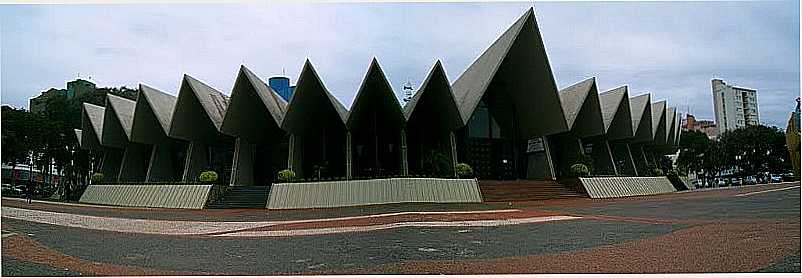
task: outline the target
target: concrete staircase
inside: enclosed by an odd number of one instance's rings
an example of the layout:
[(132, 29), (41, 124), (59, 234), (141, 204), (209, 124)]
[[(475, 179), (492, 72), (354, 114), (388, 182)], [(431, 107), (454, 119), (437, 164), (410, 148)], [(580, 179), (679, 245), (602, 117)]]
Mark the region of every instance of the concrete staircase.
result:
[(229, 191), (220, 199), (206, 207), (212, 209), (241, 208), (266, 208), (266, 205), (270, 189), (270, 186), (234, 186), (229, 189)]
[(525, 201), (555, 199), (578, 198), (587, 198), (587, 195), (574, 189), (569, 186), (560, 184), (554, 181), (520, 180), (499, 181), (479, 180), (479, 186), (482, 193), (483, 201), (487, 202), (508, 201)]

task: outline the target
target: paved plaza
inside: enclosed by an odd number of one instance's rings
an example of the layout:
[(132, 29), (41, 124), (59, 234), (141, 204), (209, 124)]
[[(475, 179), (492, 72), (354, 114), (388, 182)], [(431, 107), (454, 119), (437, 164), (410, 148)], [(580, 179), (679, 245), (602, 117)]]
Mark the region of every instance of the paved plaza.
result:
[(126, 208), (40, 202), (28, 204), (16, 199), (2, 198), (2, 263), (4, 276), (214, 275), (371, 274), (574, 273), (783, 272), (800, 272), (800, 183), (785, 183), (613, 199), (577, 199), (469, 204), (405, 204), (307, 210), (270, 210), (248, 209), (194, 210)]

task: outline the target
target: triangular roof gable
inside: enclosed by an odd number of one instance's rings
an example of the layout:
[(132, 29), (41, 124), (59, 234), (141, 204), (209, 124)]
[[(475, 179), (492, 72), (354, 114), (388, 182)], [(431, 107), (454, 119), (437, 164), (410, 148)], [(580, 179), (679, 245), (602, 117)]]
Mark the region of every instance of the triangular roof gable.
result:
[(83, 103), (82, 110), (82, 148), (87, 149), (93, 149), (99, 147), (102, 138), (105, 109), (103, 106), (100, 106), (89, 103)]
[(651, 104), (652, 114), (652, 121), (653, 131), (652, 136), (654, 144), (664, 144), (666, 138), (665, 134), (666, 130), (666, 101), (664, 100)]
[(76, 138), (78, 145), (79, 148), (82, 148), (82, 130), (80, 129), (74, 129), (74, 134), (76, 137)]
[(130, 100), (110, 94), (106, 94), (106, 107), (104, 115), (103, 129), (103, 133), (101, 137), (101, 144), (108, 147), (124, 148), (130, 139), (131, 130), (135, 105), (135, 101)]
[(409, 121), (416, 113), (416, 109), (424, 109), (422, 108), (417, 108), (421, 102), (428, 103), (434, 103), (434, 101), (425, 101), (428, 99), (440, 99), (441, 101), (435, 103), (444, 103), (435, 108), (441, 110), (441, 118), (436, 120), (442, 120), (452, 129), (456, 129), (462, 126), (463, 122), (446, 74), (439, 59), (437, 60), (429, 72), (427, 76), (417, 91), (410, 100), (404, 107), (405, 120)]
[(348, 116), (348, 112), (345, 108), (326, 88), (310, 61), (307, 59), (305, 62), (300, 75), (296, 83), (296, 87), (288, 103), (286, 111), (281, 127), (287, 131), (300, 130), (301, 126), (308, 120), (309, 115), (305, 114), (303, 106), (307, 105), (305, 99), (310, 98), (325, 97), (326, 101), (334, 110), (344, 128)]
[(560, 102), (563, 109), (565, 118), (568, 125), (569, 129), (573, 129), (576, 120), (589, 95), (595, 84), (595, 78), (588, 78), (588, 79), (581, 81), (559, 91)]
[(283, 120), (286, 106), (277, 94), (250, 70), (243, 65), (240, 68), (232, 90), (229, 106), (225, 114), (221, 128), (221, 131), (232, 136), (238, 136), (253, 140), (259, 140), (266, 133), (265, 128), (274, 130), (280, 128)]
[(677, 115), (675, 129), (675, 139), (674, 144), (675, 146), (679, 146), (681, 134), (682, 134), (681, 129), (681, 115), (678, 113)]
[(650, 94), (646, 93), (630, 98), (629, 100), (632, 113), (632, 121), (633, 129), (635, 132), (633, 140), (637, 142), (649, 141), (653, 140), (653, 134), (651, 102)]
[(676, 108), (674, 107), (670, 107), (667, 109), (666, 116), (667, 123), (666, 126), (666, 144), (671, 145), (673, 145), (675, 132), (674, 131), (676, 123), (675, 124), (676, 118)]
[(566, 121), (569, 125), (569, 130), (578, 136), (582, 137), (599, 135), (604, 133), (604, 123), (599, 100), (595, 77), (579, 82), (564, 89), (559, 91), (560, 102), (566, 117)]
[(349, 129), (356, 127), (363, 116), (366, 106), (377, 105), (369, 100), (379, 100), (379, 106), (383, 104), (382, 111), (389, 116), (387, 119), (391, 120), (394, 126), (401, 126), (405, 123), (406, 119), (396, 96), (377, 60), (373, 58), (360, 86), (351, 107), (346, 124)]
[(632, 116), (629, 99), (628, 88), (626, 85), (606, 91), (600, 94), (599, 98), (605, 125), (605, 131), (607, 134), (609, 139), (621, 139), (634, 136), (634, 129), (632, 123)]
[[(160, 140), (169, 133), (172, 117), (175, 107), (177, 101), (177, 97), (140, 83), (139, 88), (140, 92), (135, 105), (134, 114), (131, 131), (131, 140), (140, 143), (148, 143), (153, 144)], [(153, 129), (158, 130), (154, 133)]]
[(140, 97), (151, 110), (161, 126), (166, 135), (169, 131), (172, 118), (177, 101), (177, 97), (167, 93), (148, 86), (140, 83)]
[[(504, 62), (512, 59), (507, 59), (514, 46), (529, 48), (535, 53), (524, 53), (531, 59), (523, 62), (533, 62), (536, 64), (528, 66), (524, 74), (530, 75), (528, 80), (546, 88), (535, 90), (518, 90), (526, 93), (535, 92), (541, 95), (532, 95), (530, 103), (518, 103), (518, 107), (529, 107), (526, 112), (553, 115), (557, 120), (546, 120), (528, 124), (531, 127), (523, 127), (532, 130), (538, 130), (534, 133), (551, 134), (568, 130), (567, 123), (562, 121), (564, 118), (557, 94), (557, 89), (548, 60), (532, 7), (530, 9), (513, 24), (462, 73), (452, 85), (452, 89), (460, 111), (463, 124), (467, 124), (471, 116)], [(529, 43), (523, 41), (517, 44), (521, 37), (529, 38)], [(534, 118), (533, 114), (521, 118)]]
[[(215, 131), (219, 134), (223, 118), (228, 105), (228, 98), (220, 92), (190, 76), (185, 74), (182, 80), (172, 118), (168, 135), (172, 137), (187, 140), (202, 140), (208, 135), (203, 135)], [(203, 124), (203, 130), (198, 130), (199, 120), (205, 120), (196, 117), (204, 117), (208, 124)], [(203, 115), (191, 115), (199, 113)]]

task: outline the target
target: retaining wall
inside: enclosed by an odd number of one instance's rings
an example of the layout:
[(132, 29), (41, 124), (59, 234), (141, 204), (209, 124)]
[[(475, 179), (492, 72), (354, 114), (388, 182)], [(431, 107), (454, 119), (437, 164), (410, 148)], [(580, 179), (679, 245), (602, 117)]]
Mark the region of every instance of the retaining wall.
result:
[(446, 179), (424, 178), (391, 178), (389, 179), (355, 180), (341, 181), (273, 184), (271, 188), (267, 208), (274, 209), (323, 208), (395, 203), (412, 202), (447, 203), (459, 203), (482, 202), (481, 194), (478, 186), (478, 182), (474, 179)]
[(145, 185), (137, 184), (126, 184), (124, 185), (89, 185), (80, 198), (81, 203), (137, 207), (176, 208), (195, 209), (199, 209), (203, 208), (207, 200), (212, 185), (160, 184), (149, 184)]
[(676, 192), (676, 189), (666, 177), (593, 177), (591, 178), (580, 178), (580, 182), (590, 197), (591, 198), (609, 198), (660, 194), (665, 193)]

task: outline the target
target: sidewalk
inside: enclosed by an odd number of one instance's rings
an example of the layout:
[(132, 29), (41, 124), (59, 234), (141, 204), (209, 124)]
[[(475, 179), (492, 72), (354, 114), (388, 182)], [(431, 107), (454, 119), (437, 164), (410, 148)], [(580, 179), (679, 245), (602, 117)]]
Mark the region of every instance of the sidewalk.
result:
[(501, 226), (554, 221), (576, 219), (580, 217), (560, 215), (543, 211), (524, 211), (519, 209), (435, 212), (404, 212), (331, 218), (279, 221), (229, 222), (152, 220), (94, 216), (7, 207), (2, 210), (2, 218), (75, 228), (127, 233), (189, 236), (244, 236), (248, 237), (261, 236), (288, 236), (317, 235), (348, 232), (359, 232), (408, 227), (446, 227)]

